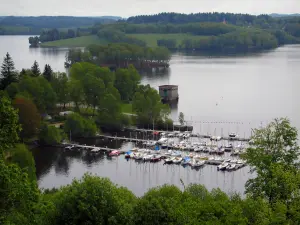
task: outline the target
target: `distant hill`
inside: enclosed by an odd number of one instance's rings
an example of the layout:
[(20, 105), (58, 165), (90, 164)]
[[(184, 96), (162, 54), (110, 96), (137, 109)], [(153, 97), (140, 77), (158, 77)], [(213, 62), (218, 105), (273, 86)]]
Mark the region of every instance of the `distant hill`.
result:
[(39, 34), (42, 29), (49, 29), (58, 28), (56, 29), (65, 28), (93, 27), (95, 24), (104, 23), (111, 23), (121, 19), (121, 17), (111, 16), (89, 17), (84, 17), (62, 16), (45, 16), (31, 17), (9, 16), (4, 17), (0, 17), (0, 35), (11, 34)]
[(299, 13), (295, 14), (281, 14), (273, 13), (269, 15), (272, 17), (291, 17), (300, 16), (300, 14)]
[(120, 20), (124, 18), (117, 16), (100, 16), (95, 18), (107, 19), (116, 20)]

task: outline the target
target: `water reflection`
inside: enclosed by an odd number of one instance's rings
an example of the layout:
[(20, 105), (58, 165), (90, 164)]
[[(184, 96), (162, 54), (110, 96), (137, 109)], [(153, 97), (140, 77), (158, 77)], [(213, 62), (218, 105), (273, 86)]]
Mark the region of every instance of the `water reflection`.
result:
[[(203, 184), (209, 189), (220, 187), (224, 191), (228, 192), (236, 191), (243, 194), (245, 181), (250, 177), (246, 167), (234, 172), (225, 172), (217, 171), (216, 166), (207, 165), (203, 168), (195, 169), (179, 165), (166, 165), (162, 162), (152, 163), (125, 159), (124, 155), (117, 157), (109, 157), (106, 153), (92, 154), (91, 152), (83, 150), (74, 152), (64, 151), (64, 149), (34, 149), (34, 156), (37, 163), (37, 171), (40, 188), (50, 188), (68, 184), (75, 178), (80, 178), (86, 171), (96, 175), (109, 178), (116, 183), (127, 187), (139, 196), (146, 192), (149, 188), (158, 186), (167, 183), (176, 185), (182, 189), (180, 178), (187, 185), (191, 183)], [(129, 142), (123, 142), (109, 141), (105, 139), (79, 139), (75, 141), (84, 144), (102, 146), (106, 145), (110, 148), (120, 148), (124, 150), (128, 150), (133, 148), (136, 144)], [(49, 158), (47, 152), (53, 152)], [(142, 133), (137, 134), (142, 136)], [(228, 157), (227, 152), (225, 157)]]

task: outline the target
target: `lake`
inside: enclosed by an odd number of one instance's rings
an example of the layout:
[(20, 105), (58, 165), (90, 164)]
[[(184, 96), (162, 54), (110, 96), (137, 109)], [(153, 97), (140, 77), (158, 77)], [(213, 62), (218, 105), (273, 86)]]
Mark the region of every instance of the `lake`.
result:
[[(300, 106), (299, 102), (300, 96), (300, 91), (298, 87), (300, 82), (300, 45), (290, 45), (261, 53), (233, 56), (204, 56), (193, 54), (174, 54), (171, 58), (169, 71), (161, 74), (157, 73), (142, 74), (142, 84), (149, 84), (157, 89), (159, 85), (168, 84), (174, 84), (179, 85), (179, 100), (178, 105), (172, 106), (172, 117), (175, 121), (179, 112), (183, 112), (188, 123), (193, 125), (195, 132), (222, 135), (226, 135), (230, 132), (237, 132), (242, 136), (248, 137), (251, 133), (251, 128), (263, 126), (276, 117), (287, 117), (291, 119), (293, 125), (300, 129)], [(206, 167), (200, 171), (192, 171), (188, 168), (183, 168), (179, 166), (171, 166), (167, 167), (160, 164), (137, 164), (131, 161), (127, 162), (123, 156), (113, 160), (108, 160), (105, 156), (94, 159), (85, 160), (82, 155), (68, 156), (56, 149), (42, 149), (43, 152), (35, 151), (35, 155), (37, 162), (37, 169), (40, 187), (48, 188), (70, 183), (73, 178), (82, 176), (86, 171), (111, 178), (113, 182), (126, 186), (139, 195), (145, 192), (148, 188), (165, 183), (180, 185), (180, 177), (187, 183), (195, 182), (204, 184), (209, 188), (219, 187), (226, 192), (238, 191), (243, 193), (243, 187), (249, 176), (247, 168), (231, 173), (217, 173), (215, 167)], [(30, 68), (36, 59), (42, 69), (46, 63), (51, 65), (54, 70), (64, 71), (64, 60), (67, 48), (28, 48), (28, 36), (0, 36), (0, 55), (4, 56), (8, 51), (13, 58), (17, 69)], [(130, 149), (125, 144), (124, 149)]]

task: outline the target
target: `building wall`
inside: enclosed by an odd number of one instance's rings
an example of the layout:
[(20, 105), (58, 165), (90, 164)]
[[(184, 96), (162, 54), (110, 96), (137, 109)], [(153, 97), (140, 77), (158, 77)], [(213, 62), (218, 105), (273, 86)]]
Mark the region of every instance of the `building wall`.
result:
[[(164, 88), (160, 88), (159, 90), (159, 93), (162, 99), (163, 98), (165, 100), (174, 100), (178, 98), (178, 87), (168, 87)], [(163, 90), (167, 89), (167, 96), (165, 96), (165, 91)]]

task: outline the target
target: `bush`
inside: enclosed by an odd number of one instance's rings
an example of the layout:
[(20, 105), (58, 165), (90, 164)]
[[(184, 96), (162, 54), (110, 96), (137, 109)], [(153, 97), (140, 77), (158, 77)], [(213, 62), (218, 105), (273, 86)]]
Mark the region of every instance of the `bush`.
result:
[(54, 126), (50, 126), (46, 124), (43, 124), (40, 131), (39, 138), (40, 144), (45, 145), (56, 145), (61, 143), (63, 139), (63, 135), (61, 131), (62, 130), (60, 130)]
[(77, 113), (74, 113), (68, 116), (64, 126), (64, 131), (69, 134), (70, 132), (73, 137), (91, 137), (96, 135), (98, 129), (93, 119), (87, 119), (83, 117)]

